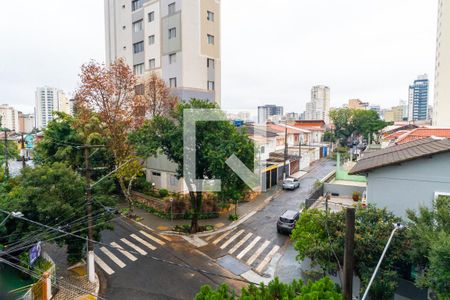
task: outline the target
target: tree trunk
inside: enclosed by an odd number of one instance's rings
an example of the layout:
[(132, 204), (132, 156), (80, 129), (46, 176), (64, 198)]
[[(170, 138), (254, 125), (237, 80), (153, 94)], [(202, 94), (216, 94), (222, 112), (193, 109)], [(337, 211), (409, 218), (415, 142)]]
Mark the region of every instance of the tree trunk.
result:
[(198, 225), (199, 215), (201, 210), (202, 204), (202, 192), (189, 192), (192, 208), (192, 216), (190, 232), (192, 234), (197, 233), (199, 230), (199, 223)]
[[(119, 182), (122, 192), (126, 199), (128, 203), (129, 207), (129, 215), (132, 216), (134, 212), (134, 208), (133, 201), (130, 194), (128, 189), (126, 186), (123, 178), (119, 178)], [(131, 186), (131, 183), (130, 184)]]

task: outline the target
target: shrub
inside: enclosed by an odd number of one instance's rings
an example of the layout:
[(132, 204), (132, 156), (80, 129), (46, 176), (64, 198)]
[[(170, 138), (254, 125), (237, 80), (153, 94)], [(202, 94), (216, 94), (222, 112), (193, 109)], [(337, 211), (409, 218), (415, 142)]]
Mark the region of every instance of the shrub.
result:
[(160, 189), (159, 192), (159, 196), (162, 198), (166, 197), (170, 194), (169, 193), (167, 189)]

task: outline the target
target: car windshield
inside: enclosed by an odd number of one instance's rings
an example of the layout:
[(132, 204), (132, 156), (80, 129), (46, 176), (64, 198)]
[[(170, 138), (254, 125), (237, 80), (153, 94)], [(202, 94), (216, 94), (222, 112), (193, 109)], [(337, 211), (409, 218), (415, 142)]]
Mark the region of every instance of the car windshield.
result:
[(280, 221), (284, 223), (288, 223), (290, 224), (294, 223), (294, 220), (281, 217), (280, 216)]
[(293, 179), (289, 178), (285, 180), (285, 183), (292, 183), (295, 181)]

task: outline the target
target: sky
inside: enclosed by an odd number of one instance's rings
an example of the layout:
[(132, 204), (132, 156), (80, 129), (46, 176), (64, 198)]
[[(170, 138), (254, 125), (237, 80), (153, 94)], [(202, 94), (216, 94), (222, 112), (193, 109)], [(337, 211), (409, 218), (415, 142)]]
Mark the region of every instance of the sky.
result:
[[(222, 108), (235, 110), (254, 109), (259, 105), (274, 104), (285, 106), (285, 111), (302, 112), (309, 99), (312, 85), (323, 84), (331, 87), (331, 107), (341, 106), (353, 97), (386, 107), (397, 105), (400, 99), (407, 100), (408, 86), (420, 74), (428, 73), (430, 80), (430, 104), (432, 104), (436, 39), (437, 1), (406, 0), (222, 0)], [(81, 65), (93, 59), (104, 63), (105, 57), (103, 0), (23, 0), (19, 1), (3, 1), (0, 18), (0, 103), (7, 103), (26, 113), (33, 112), (35, 88), (44, 85), (61, 88), (70, 96), (79, 84), (78, 76)]]

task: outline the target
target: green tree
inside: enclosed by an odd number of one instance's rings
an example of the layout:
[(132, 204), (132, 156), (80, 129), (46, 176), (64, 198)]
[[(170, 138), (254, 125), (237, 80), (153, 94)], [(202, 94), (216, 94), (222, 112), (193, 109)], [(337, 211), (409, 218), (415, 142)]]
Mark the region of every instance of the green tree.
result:
[[(248, 188), (236, 174), (229, 169), (225, 162), (233, 153), (249, 168), (252, 169), (254, 164), (253, 158), (254, 146), (252, 142), (245, 134), (240, 132), (230, 123), (226, 121), (214, 122), (203, 122), (196, 122), (196, 177), (202, 179), (220, 179), (222, 183), (222, 193), (219, 198), (233, 200), (241, 198)], [(162, 152), (172, 161), (178, 165), (178, 176), (183, 177), (183, 110), (188, 109), (217, 109), (215, 105), (203, 100), (192, 99), (190, 102), (178, 104), (170, 117), (158, 116), (149, 121), (140, 129), (131, 134), (129, 139), (136, 148), (138, 155), (145, 158)], [(198, 232), (198, 220), (202, 205), (203, 192), (190, 190), (189, 193), (192, 209), (191, 233)], [(189, 189), (191, 184), (187, 183)]]
[[(298, 253), (297, 260), (302, 260), (308, 257), (312, 260), (312, 264), (320, 266), (325, 271), (339, 270), (339, 265), (343, 264), (345, 229), (345, 212), (329, 213), (328, 218), (324, 211), (314, 210), (306, 210), (302, 214), (294, 230), (291, 238)], [(355, 272), (361, 279), (364, 285), (368, 283), (393, 228), (393, 224), (402, 221), (385, 209), (379, 209), (370, 205), (366, 209), (358, 208), (356, 212), (355, 235)], [(409, 245), (404, 232), (397, 232), (395, 237), (383, 262), (380, 273), (373, 286), (382, 286), (383, 296), (388, 298), (396, 288), (397, 268), (406, 264), (407, 258), (404, 254)], [(379, 299), (386, 299), (376, 294), (378, 289), (371, 289), (370, 295)], [(389, 283), (384, 279), (389, 277)]]
[[(2, 186), (4, 193), (0, 197), (0, 208), (9, 211), (20, 211), (28, 219), (51, 226), (58, 227), (69, 232), (80, 231), (76, 234), (87, 237), (86, 205), (84, 179), (67, 166), (61, 163), (24, 169), (21, 176), (17, 177), (14, 182), (10, 182)], [(61, 233), (54, 232), (28, 222), (10, 217), (5, 225), (6, 237), (0, 238), (0, 244), (7, 245), (6, 249), (12, 250), (22, 243), (28, 244), (61, 236)], [(106, 180), (94, 188), (94, 217), (95, 221), (94, 234), (95, 239), (100, 239), (100, 231), (108, 227), (108, 220), (112, 216), (103, 209), (103, 205), (113, 205), (114, 198), (103, 196), (106, 190), (111, 188), (112, 182)], [(83, 255), (85, 241), (71, 236), (63, 236), (53, 241), (67, 245), (69, 263), (79, 261)]]
[(339, 300), (344, 299), (338, 287), (327, 277), (325, 277), (320, 280), (315, 282), (309, 282), (306, 284), (299, 280), (295, 280), (290, 284), (281, 283), (277, 277), (266, 286), (262, 282), (259, 286), (251, 285), (247, 288), (243, 288), (241, 291), (241, 296), (236, 296), (235, 292), (230, 290), (228, 286), (224, 284), (214, 290), (209, 286), (203, 286), (198, 294), (196, 295), (195, 300), (220, 300), (224, 299), (235, 300), (241, 299), (244, 300), (257, 300), (261, 299), (270, 300), (282, 299), (287, 300)]
[(341, 109), (337, 109), (331, 110), (329, 115), (335, 127), (334, 131), (336, 138), (340, 140), (341, 145), (346, 145), (347, 140), (352, 134), (354, 130), (352, 126), (351, 120), (352, 116), (352, 110), (347, 108), (343, 108)]

